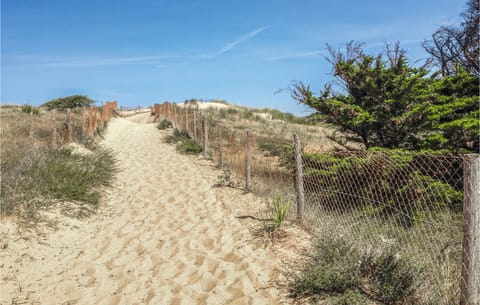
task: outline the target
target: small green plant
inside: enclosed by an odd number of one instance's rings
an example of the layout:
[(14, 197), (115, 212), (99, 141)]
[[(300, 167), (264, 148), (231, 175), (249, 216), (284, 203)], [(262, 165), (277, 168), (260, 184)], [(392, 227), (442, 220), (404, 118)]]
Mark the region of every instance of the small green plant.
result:
[(216, 186), (220, 186), (235, 187), (235, 183), (233, 180), (231, 171), (227, 168), (223, 168), (223, 173), (217, 177), (218, 179)]
[(21, 112), (26, 113), (40, 114), (39, 113), (39, 109), (33, 106), (29, 105), (23, 105), (21, 108)]
[(262, 231), (268, 233), (272, 233), (276, 231), (285, 221), (289, 210), (292, 203), (292, 199), (285, 200), (281, 194), (278, 193), (273, 197), (271, 206), (269, 207), (269, 211), (263, 214), (260, 218), (262, 225)]
[(178, 143), (176, 147), (177, 151), (183, 154), (188, 154), (195, 155), (201, 153), (203, 149), (201, 145), (200, 145), (192, 139), (188, 138), (190, 139), (186, 139), (179, 142)]
[(174, 127), (173, 126), (171, 122), (166, 119), (162, 119), (164, 120), (161, 120), (157, 126), (158, 129), (163, 130), (170, 128)]
[(274, 226), (278, 228), (279, 227), (285, 222), (287, 214), (292, 203), (292, 199), (285, 200), (281, 194), (277, 193), (273, 199), (272, 210), (272, 219)]

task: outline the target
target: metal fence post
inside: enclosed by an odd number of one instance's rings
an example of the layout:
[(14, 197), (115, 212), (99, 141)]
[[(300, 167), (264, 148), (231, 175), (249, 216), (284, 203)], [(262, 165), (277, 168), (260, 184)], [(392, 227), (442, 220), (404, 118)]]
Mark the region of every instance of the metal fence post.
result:
[(460, 288), (460, 305), (474, 305), (478, 304), (479, 283), (480, 261), (480, 177), (480, 158), (478, 154), (465, 155), (464, 162), (464, 186), (463, 223), (462, 261), (461, 279)]
[(250, 137), (250, 133), (248, 130), (246, 133), (246, 153), (245, 157), (246, 157), (245, 168), (246, 180), (245, 189), (248, 193), (251, 189), (251, 156)]
[(303, 173), (303, 169), (301, 151), (301, 144), (297, 134), (294, 134), (295, 158), (296, 177), (296, 181), (295, 186), (296, 184), (297, 200), (297, 217), (299, 221), (302, 221), (304, 212), (304, 194)]

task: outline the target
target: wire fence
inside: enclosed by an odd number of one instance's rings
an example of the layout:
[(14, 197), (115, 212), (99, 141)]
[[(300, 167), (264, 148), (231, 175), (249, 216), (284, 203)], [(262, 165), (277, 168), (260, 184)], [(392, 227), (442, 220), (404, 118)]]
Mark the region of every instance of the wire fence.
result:
[[(480, 196), (479, 155), (467, 155), (411, 152), (395, 150), (355, 151), (341, 151), (322, 153), (304, 151), (300, 138), (287, 139), (277, 134), (259, 136), (248, 131), (230, 130), (194, 107), (165, 103), (154, 105), (153, 112), (157, 117), (171, 121), (175, 128), (185, 129), (192, 138), (202, 145), (205, 157), (210, 158), (221, 168), (229, 169), (239, 182), (240, 186), (259, 195), (270, 197), (276, 193), (294, 199), (297, 219), (322, 236), (341, 237), (347, 239), (366, 252), (373, 252), (388, 248), (396, 249), (399, 255), (409, 259), (418, 271), (417, 304), (478, 304), (480, 288)], [(316, 143), (308, 143), (309, 148)]]

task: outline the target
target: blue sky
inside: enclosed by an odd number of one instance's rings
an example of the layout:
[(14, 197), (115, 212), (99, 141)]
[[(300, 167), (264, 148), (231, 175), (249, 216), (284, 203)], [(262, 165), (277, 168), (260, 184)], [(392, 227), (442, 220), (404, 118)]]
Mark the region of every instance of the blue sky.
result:
[(368, 52), (379, 52), (385, 43), (399, 41), (412, 62), (427, 57), (420, 43), (442, 24), (458, 24), (465, 2), (461, 0), (383, 0), (289, 1), (283, 0), (261, 1), (204, 1), (120, 0), (114, 1), (82, 0), (1, 0), (1, 102), (38, 105), (53, 98), (75, 94), (83, 94), (100, 101), (118, 100), (121, 105), (149, 105), (166, 100), (180, 102), (192, 98), (212, 99), (216, 98), (251, 107), (271, 107), (301, 115), (308, 113), (308, 109), (292, 100), (288, 92), (276, 93), (278, 89), (286, 88), (295, 80), (310, 84), (316, 92), (332, 79), (331, 68), (325, 59), (327, 43), (338, 49), (351, 40), (366, 42)]

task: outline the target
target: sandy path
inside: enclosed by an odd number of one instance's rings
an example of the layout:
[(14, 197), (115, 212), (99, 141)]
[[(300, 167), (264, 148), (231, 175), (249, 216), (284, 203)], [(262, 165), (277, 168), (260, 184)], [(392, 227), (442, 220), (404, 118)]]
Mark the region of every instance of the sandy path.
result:
[(173, 147), (162, 143), (162, 134), (151, 124), (140, 124), (121, 119), (111, 121), (104, 144), (115, 152), (121, 168), (113, 187), (106, 191), (105, 203), (98, 215), (85, 221), (67, 219), (60, 229), (46, 237), (42, 242), (24, 240), (10, 244), (0, 252), (2, 276), (0, 302), (7, 305), (18, 299), (33, 304), (281, 304), (283, 298), (273, 284), (280, 276), (274, 265), (275, 259), (269, 249), (254, 249), (249, 241), (251, 236), (247, 228), (219, 202), (211, 181), (207, 181), (201, 173), (203, 169), (187, 157), (177, 154)]

